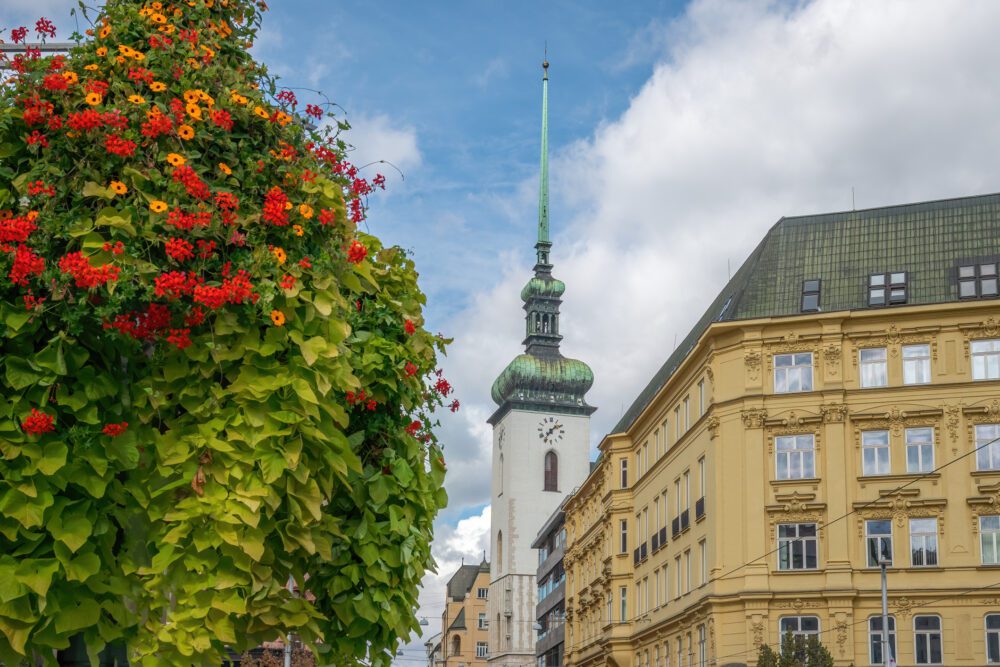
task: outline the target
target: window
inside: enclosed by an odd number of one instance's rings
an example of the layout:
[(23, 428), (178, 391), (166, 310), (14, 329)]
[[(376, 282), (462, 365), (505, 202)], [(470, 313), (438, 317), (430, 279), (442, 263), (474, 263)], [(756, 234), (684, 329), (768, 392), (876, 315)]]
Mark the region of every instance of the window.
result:
[(866, 546), (868, 567), (879, 567), (881, 558), (885, 559), (888, 566), (892, 566), (892, 520), (867, 520), (865, 524), (866, 530)]
[(706, 667), (707, 663), (706, 627), (703, 625), (698, 625), (698, 667)]
[(791, 634), (794, 636), (801, 636), (806, 639), (810, 636), (819, 636), (819, 618), (815, 616), (782, 617), (779, 622), (779, 645), (782, 638), (787, 634)]
[(503, 566), (503, 544), (502, 531), (498, 531), (497, 538), (497, 561), (498, 567), (502, 572)]
[(883, 387), (888, 385), (887, 364), (887, 353), (886, 348), (872, 348), (868, 349), (862, 349), (859, 354), (860, 358), (861, 388)]
[(477, 591), (477, 598), (480, 599), (487, 599), (488, 597), (488, 588), (478, 588)]
[(976, 426), (977, 469), (981, 471), (990, 470), (1000, 470), (1000, 434), (1000, 424), (984, 424)]
[(628, 552), (628, 537), (627, 520), (623, 518), (620, 522), (620, 552), (618, 553), (625, 554)]
[(455, 635), (452, 639), (452, 655), (457, 656), (461, 654), (461, 639), (459, 635)]
[(662, 569), (663, 571), (663, 587), (661, 599), (663, 605), (667, 604), (670, 598), (669, 593), (669, 570), (667, 565), (664, 565)]
[(623, 622), (627, 621), (628, 617), (627, 610), (627, 587), (623, 586), (620, 589), (620, 621)]
[(700, 585), (704, 585), (708, 583), (708, 569), (707, 548), (707, 544), (705, 540), (701, 540), (699, 544), (700, 576), (701, 574)]
[(690, 549), (684, 551), (685, 568), (686, 572), (685, 583), (685, 591), (687, 592), (692, 589), (692, 575), (691, 554)]
[(985, 617), (987, 656), (988, 663), (992, 664), (996, 664), (1000, 663), (1000, 614), (990, 614)]
[(553, 450), (546, 453), (544, 460), (544, 491), (558, 491), (558, 456)]
[(684, 511), (688, 511), (690, 507), (691, 495), (691, 490), (690, 471), (686, 469), (683, 474), (685, 495), (684, 498)]
[(685, 432), (689, 429), (690, 421), (690, 396), (685, 396), (683, 400), (683, 406), (684, 428)]
[[(883, 629), (881, 616), (873, 616), (869, 618), (869, 631), (870, 661), (872, 665), (880, 665), (884, 664), (883, 653)], [(897, 655), (896, 646), (896, 629), (894, 617), (890, 616), (888, 619), (888, 640), (890, 656), (895, 659)]]
[(942, 663), (942, 652), (941, 619), (937, 616), (922, 615), (914, 617), (914, 642), (915, 662), (919, 665), (937, 665)]
[(706, 476), (705, 457), (698, 458), (699, 496), (702, 499), (707, 495), (706, 490)]
[(684, 594), (683, 585), (683, 570), (681, 566), (681, 556), (679, 555), (675, 557), (676, 584), (675, 597), (679, 598)]
[(677, 406), (674, 411), (675, 421), (675, 442), (680, 440), (683, 432), (682, 429), (681, 411), (681, 407)]
[(991, 340), (981, 340), (971, 341), (970, 345), (973, 380), (993, 380), (1000, 379), (1000, 338)]
[(818, 545), (816, 523), (804, 523), (802, 524), (778, 524), (778, 569), (782, 571), (804, 570), (817, 568), (817, 559)]
[(644, 610), (642, 604), (642, 593), (641, 582), (636, 582), (635, 587), (635, 598), (636, 614), (637, 616), (642, 614)]
[(654, 578), (653, 595), (651, 607), (655, 609), (659, 607), (660, 603), (659, 597), (660, 591), (660, 570), (658, 567), (654, 572)]
[(676, 639), (677, 657), (677, 663), (678, 667), (683, 667), (684, 663), (684, 659), (683, 642), (681, 638)]
[(783, 354), (774, 355), (774, 392), (779, 393), (788, 393), (808, 391), (812, 391), (812, 353), (805, 353)]
[(868, 476), (890, 474), (890, 464), (889, 431), (864, 431), (862, 435), (862, 449), (863, 475)]
[(623, 489), (628, 488), (628, 462), (627, 458), (622, 458), (620, 465), (621, 470), (620, 483), (620, 487)]
[(486, 613), (478, 613), (478, 629), (488, 629), (488, 621)]
[(907, 473), (922, 473), (934, 471), (934, 444), (932, 428), (910, 428), (905, 431)]
[(802, 285), (801, 312), (816, 312), (820, 310), (820, 301), (821, 281), (817, 279), (804, 280)]
[(1000, 516), (982, 516), (979, 518), (980, 526), (981, 548), (982, 565), (996, 565), (1000, 564)]
[(699, 417), (704, 415), (706, 407), (705, 402), (705, 380), (703, 379), (698, 382)]
[(959, 297), (965, 299), (987, 297), (994, 297), (998, 295), (997, 263), (987, 263), (962, 266), (958, 267)]
[(880, 306), (902, 304), (907, 303), (907, 272), (894, 272), (890, 273), (874, 274), (870, 275), (868, 283), (868, 306)]
[(488, 657), (488, 643), (484, 642), (477, 642), (476, 647), (476, 658), (484, 658)]
[(931, 382), (931, 358), (930, 345), (926, 344), (906, 345), (902, 347), (903, 367), (904, 384), (908, 385), (919, 384), (926, 384)]
[(910, 519), (909, 524), (910, 531), (911, 565), (915, 567), (934, 566), (938, 565), (938, 547), (937, 520), (933, 518), (923, 518), (921, 519)]
[(776, 478), (780, 480), (795, 479), (807, 479), (815, 477), (814, 452), (814, 436), (809, 434), (789, 436), (779, 436), (775, 438), (776, 458)]

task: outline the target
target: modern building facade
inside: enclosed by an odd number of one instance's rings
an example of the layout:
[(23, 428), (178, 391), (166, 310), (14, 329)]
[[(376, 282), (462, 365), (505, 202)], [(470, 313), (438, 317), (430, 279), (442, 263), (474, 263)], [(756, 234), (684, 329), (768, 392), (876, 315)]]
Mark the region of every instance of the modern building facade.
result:
[(447, 585), (445, 609), (442, 614), (442, 634), (436, 667), (485, 667), (490, 653), (487, 607), (490, 581), (490, 564), (484, 561), (478, 565), (462, 565), (451, 578)]
[(536, 575), (538, 598), (535, 615), (538, 633), (535, 650), (538, 667), (562, 667), (563, 662), (565, 631), (565, 580), (564, 559), (566, 539), (565, 514), (560, 507), (549, 518), (542, 527), (531, 546), (538, 551), (538, 567)]
[(510, 667), (535, 666), (536, 579), (537, 557), (531, 541), (568, 492), (585, 479), (589, 471), (590, 416), (595, 409), (587, 404), (584, 396), (593, 383), (593, 373), (585, 363), (561, 355), (560, 303), (566, 285), (552, 276), (549, 239), (547, 130), (548, 62), (544, 63), (541, 167), (538, 233), (534, 274), (522, 291), (526, 321), (525, 351), (504, 368), (492, 386), (492, 397), (499, 407), (488, 420), (493, 428), (491, 539), (492, 579), (489, 596), (491, 665)]
[(564, 505), (568, 539), (566, 558), (567, 666), (693, 667), (754, 664), (761, 643), (777, 648), (782, 634), (817, 635), (841, 666), (881, 664), (880, 576), (874, 552), (890, 551), (888, 639), (898, 665), (1000, 665), (1000, 266), (1000, 194), (782, 220), (776, 224), (602, 443), (597, 468)]

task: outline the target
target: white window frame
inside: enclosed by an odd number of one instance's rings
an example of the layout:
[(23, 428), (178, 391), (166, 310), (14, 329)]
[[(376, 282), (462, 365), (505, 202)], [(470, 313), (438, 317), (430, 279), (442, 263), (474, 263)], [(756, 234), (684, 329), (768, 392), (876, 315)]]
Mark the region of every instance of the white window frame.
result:
[(774, 374), (774, 393), (796, 393), (813, 391), (813, 352), (801, 352), (799, 353), (775, 354), (773, 358)]
[(619, 554), (628, 554), (628, 534), (627, 519), (620, 519), (620, 549)]
[(489, 654), (488, 646), (488, 642), (477, 642), (476, 647), (476, 658), (487, 658)]
[(477, 588), (477, 599), (488, 599), (488, 586), (483, 588)]
[(970, 340), (971, 367), (973, 379), (978, 381), (985, 380), (995, 380), (1000, 379), (1000, 339)]
[[(940, 554), (938, 542), (938, 523), (936, 518), (911, 518), (909, 522), (910, 540), (910, 558), (912, 567), (937, 567), (940, 562)], [(929, 562), (928, 555), (933, 549), (933, 563)], [(924, 562), (917, 562), (920, 552)], [(927, 526), (933, 526), (933, 530), (929, 530)]]
[(1000, 437), (1000, 424), (980, 424), (975, 426), (975, 438), (977, 471), (983, 471), (1000, 470), (1000, 441), (992, 442)]
[(628, 457), (622, 457), (620, 465), (620, 488), (624, 489), (628, 488)]
[(699, 542), (699, 554), (701, 573), (701, 578), (700, 585), (704, 585), (708, 583), (708, 566), (707, 545), (707, 541), (704, 539)]
[[(881, 548), (882, 544), (888, 541), (889, 551), (889, 561), (888, 566), (892, 566), (894, 562), (895, 556), (893, 545), (893, 520), (874, 519), (876, 520), (865, 520), (865, 541), (864, 545), (867, 567), (872, 568), (877, 568), (881, 566), (879, 562), (872, 562), (870, 545), (872, 540), (878, 540), (876, 554), (881, 554), (882, 550)], [(873, 524), (887, 524), (889, 528), (889, 533), (872, 533), (870, 529)]]
[(864, 348), (859, 351), (859, 362), (860, 382), (861, 388), (876, 388), (888, 386), (888, 362), (887, 347), (879, 348)]
[[(775, 474), (777, 480), (806, 479), (816, 479), (815, 458), (815, 434), (810, 434), (775, 436)], [(793, 475), (792, 461), (797, 460), (799, 475)]]
[(627, 586), (621, 586), (619, 590), (620, 590), (620, 622), (625, 622), (628, 620), (627, 607)]
[[(880, 660), (876, 660), (874, 649), (877, 645), (881, 653), (882, 641), (884, 629), (877, 630), (873, 629), (873, 623), (877, 621), (880, 626), (882, 621), (881, 615), (874, 615), (869, 617), (868, 622), (868, 633), (869, 659), (871, 665), (881, 665), (884, 663)], [(892, 658), (898, 659), (898, 648), (896, 644), (896, 625), (894, 616), (890, 615), (888, 618), (888, 624), (889, 628), (888, 632), (889, 648)]]
[[(820, 616), (812, 615), (799, 615), (797, 616), (784, 616), (779, 618), (778, 631), (778, 645), (780, 646), (782, 639), (786, 634), (791, 633), (794, 638), (800, 636), (807, 640), (811, 636), (815, 636), (818, 638), (821, 633)], [(815, 620), (816, 630), (802, 630), (801, 628), (803, 619)], [(785, 630), (786, 622), (794, 622), (796, 627), (794, 630)]]
[[(816, 523), (809, 522), (795, 523), (777, 524), (778, 547), (777, 554), (779, 571), (816, 571), (819, 567), (819, 557), (818, 528)], [(802, 549), (802, 567), (794, 567), (792, 554), (797, 546)], [(813, 551), (815, 563), (813, 567), (808, 567), (808, 548), (811, 543)], [(781, 536), (782, 528), (794, 526), (794, 536)], [(801, 536), (802, 526), (812, 526), (813, 535)], [(783, 566), (782, 553), (790, 550), (787, 560), (787, 566)]]
[[(1000, 613), (993, 613), (984, 615), (984, 625), (987, 664), (1000, 664)], [(994, 623), (995, 627), (990, 628), (991, 618), (994, 619)], [(991, 648), (993, 649), (991, 654)]]
[[(1000, 515), (985, 515), (979, 517), (980, 546), (981, 556), (981, 561), (983, 565), (1000, 565)], [(987, 545), (992, 551), (992, 558), (987, 560)]]
[[(917, 665), (941, 665), (943, 660), (943, 626), (941, 617), (935, 614), (922, 614), (913, 616), (914, 648), (914, 663)], [(933, 619), (937, 621), (937, 630), (931, 629), (918, 630), (917, 625), (918, 619)], [(936, 635), (937, 641), (937, 649), (939, 654), (940, 660), (934, 661), (932, 652), (933, 646), (933, 639)], [(919, 660), (919, 647), (922, 642), (926, 645), (924, 647), (927, 652), (926, 660)]]
[(879, 430), (875, 431), (865, 431), (861, 432), (862, 448), (862, 476), (882, 476), (891, 474), (891, 439), (889, 430)]
[(478, 624), (478, 629), (488, 629), (488, 618), (486, 613), (479, 613), (477, 622)]
[(928, 384), (932, 382), (931, 367), (931, 346), (927, 343), (907, 345), (902, 346), (903, 381), (904, 385), (915, 385)]
[(700, 625), (697, 627), (698, 633), (698, 667), (706, 667), (707, 663), (707, 634), (705, 625)]
[[(906, 470), (908, 474), (928, 473), (933, 471), (935, 467), (935, 456), (934, 452), (935, 446), (934, 427), (916, 427), (906, 429), (904, 434), (906, 450)], [(918, 440), (923, 434), (929, 434), (929, 441)]]

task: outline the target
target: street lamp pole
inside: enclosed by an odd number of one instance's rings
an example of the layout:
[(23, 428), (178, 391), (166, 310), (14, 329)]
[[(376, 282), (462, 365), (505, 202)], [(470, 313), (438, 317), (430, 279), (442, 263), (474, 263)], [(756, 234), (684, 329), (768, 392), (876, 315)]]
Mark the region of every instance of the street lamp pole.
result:
[(881, 582), (882, 622), (882, 643), (883, 663), (884, 667), (890, 667), (891, 658), (890, 654), (887, 595), (887, 557), (883, 549), (880, 558)]

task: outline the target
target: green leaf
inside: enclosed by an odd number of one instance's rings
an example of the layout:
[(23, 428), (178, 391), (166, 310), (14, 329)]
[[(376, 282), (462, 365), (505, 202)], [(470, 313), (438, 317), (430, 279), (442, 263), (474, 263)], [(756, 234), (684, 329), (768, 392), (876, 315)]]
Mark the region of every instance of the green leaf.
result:
[(109, 188), (92, 181), (89, 181), (83, 185), (81, 194), (85, 197), (98, 197), (111, 200), (115, 197), (115, 193)]
[(46, 475), (53, 475), (65, 466), (68, 453), (68, 446), (63, 442), (59, 441), (47, 442), (43, 447), (41, 460), (40, 458), (36, 464), (39, 471)]
[(55, 514), (48, 522), (47, 527), (50, 533), (58, 540), (67, 546), (71, 551), (76, 552), (86, 543), (93, 530), (93, 523), (87, 518), (85, 508), (81, 506), (77, 506), (72, 509)]
[(26, 559), (19, 562), (14, 576), (22, 583), (27, 586), (39, 596), (45, 597), (51, 584), (52, 578), (59, 568), (59, 562), (55, 559)]
[(101, 614), (100, 607), (96, 601), (85, 597), (79, 603), (60, 610), (55, 616), (54, 625), (58, 632), (68, 634), (95, 625)]
[(92, 552), (87, 552), (81, 554), (74, 558), (64, 565), (66, 573), (67, 580), (74, 581), (84, 582), (96, 575), (100, 572), (101, 561), (98, 555)]

